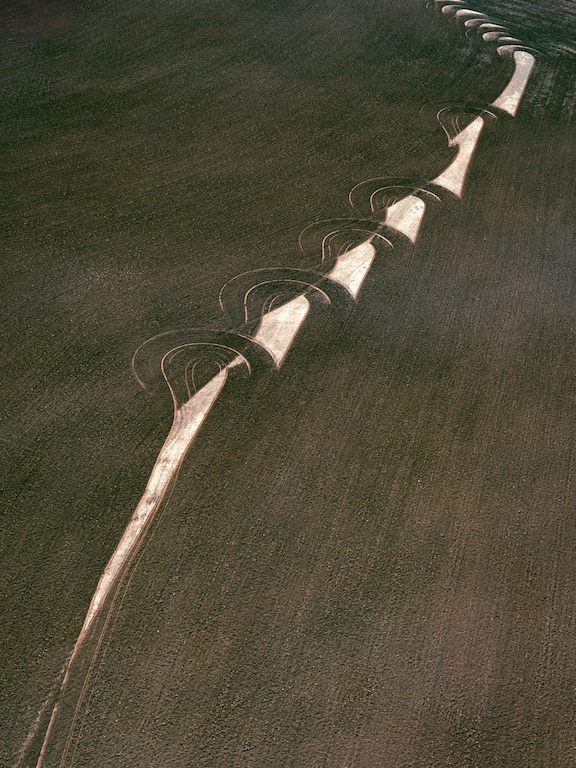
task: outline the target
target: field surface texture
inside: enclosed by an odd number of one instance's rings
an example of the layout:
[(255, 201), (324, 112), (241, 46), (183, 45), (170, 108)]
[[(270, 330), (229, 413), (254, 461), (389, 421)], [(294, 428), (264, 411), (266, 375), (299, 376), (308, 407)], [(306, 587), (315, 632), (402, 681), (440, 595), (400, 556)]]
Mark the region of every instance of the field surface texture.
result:
[(2, 323), (0, 614), (0, 766), (19, 768), (574, 768), (576, 761), (576, 6), (573, 0), (435, 0), (25, 0), (4, 0), (0, 8)]

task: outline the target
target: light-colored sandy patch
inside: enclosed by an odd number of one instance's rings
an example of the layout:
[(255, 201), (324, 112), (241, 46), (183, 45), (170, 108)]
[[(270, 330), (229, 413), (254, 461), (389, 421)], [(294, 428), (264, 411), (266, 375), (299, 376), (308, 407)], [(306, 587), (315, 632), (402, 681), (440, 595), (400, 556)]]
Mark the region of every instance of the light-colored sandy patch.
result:
[(481, 133), (484, 126), (484, 121), (482, 117), (478, 117), (450, 141), (450, 146), (458, 146), (458, 152), (454, 160), (439, 176), (432, 180), (433, 183), (450, 191), (458, 197), (462, 196), (466, 176), (476, 147)]
[(456, 11), (455, 16), (459, 19), (478, 19), (487, 18), (483, 13), (470, 9), (460, 9)]
[(520, 50), (516, 50), (513, 55), (515, 64), (515, 69), (511, 79), (504, 90), (492, 105), (499, 108), (513, 116), (515, 116), (524, 93), (535, 63), (535, 57), (527, 51)]
[(176, 476), (188, 449), (206, 418), (227, 379), (228, 373), (226, 367), (203, 387), (185, 404), (175, 412), (173, 424), (166, 440), (159, 454), (143, 494), (119, 543), (101, 577), (89, 607), (77, 644), (87, 633), (128, 557), (163, 500), (171, 482)]
[[(237, 365), (237, 359), (222, 370), (181, 407), (176, 409), (172, 426), (167, 438), (159, 454), (143, 494), (128, 524), (97, 585), (81, 630), (66, 666), (60, 694), (64, 691), (68, 681), (71, 665), (89, 634), (105, 602), (117, 584), (123, 569), (137, 550), (147, 528), (160, 506), (171, 484), (175, 480), (187, 452), (195, 437), (227, 380), (228, 368)], [(53, 709), (36, 768), (41, 768), (52, 729), (59, 711), (58, 701)]]
[(357, 299), (361, 288), (374, 260), (376, 252), (375, 248), (368, 240), (338, 257), (335, 265), (327, 277), (343, 286), (355, 300)]
[(269, 352), (278, 368), (282, 366), (286, 356), (293, 343), (296, 336), (310, 309), (310, 305), (305, 296), (301, 295), (263, 316), (253, 340)]
[[(479, 24), (478, 30), (486, 34), (493, 32), (497, 32), (506, 33), (507, 29), (502, 25), (497, 24), (489, 22)], [(490, 38), (486, 38), (483, 33), (483, 39), (492, 39)]]
[(425, 212), (426, 205), (423, 200), (413, 195), (409, 195), (395, 203), (387, 209), (385, 224), (389, 227), (406, 235), (413, 243), (416, 241)]

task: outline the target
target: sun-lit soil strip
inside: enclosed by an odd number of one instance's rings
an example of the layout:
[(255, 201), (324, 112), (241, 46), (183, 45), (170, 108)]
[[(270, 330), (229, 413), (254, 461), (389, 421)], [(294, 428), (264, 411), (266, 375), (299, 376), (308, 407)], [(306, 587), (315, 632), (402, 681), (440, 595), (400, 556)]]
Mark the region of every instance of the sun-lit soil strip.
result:
[[(450, 141), (450, 146), (458, 146), (458, 153), (453, 161), (440, 175), (433, 179), (432, 183), (447, 189), (458, 197), (462, 197), (466, 176), (484, 125), (484, 119), (479, 116), (462, 131)], [(526, 51), (516, 50), (514, 54), (515, 70), (508, 84), (501, 94), (491, 104), (515, 117), (536, 60), (534, 56)]]
[[(81, 630), (68, 663), (61, 687), (62, 692), (68, 680), (71, 665), (89, 634), (103, 605), (116, 585), (123, 568), (139, 545), (142, 538), (176, 477), (188, 450), (224, 385), (229, 372), (225, 368), (203, 387), (183, 406), (175, 410), (173, 424), (157, 459), (144, 492), (118, 545), (107, 565), (98, 583)], [(37, 766), (42, 764), (52, 727), (59, 710), (57, 703), (53, 711)]]
[[(190, 447), (227, 381), (229, 369), (245, 362), (239, 355), (192, 396), (184, 405), (179, 406), (176, 397), (173, 424), (157, 459), (143, 494), (119, 543), (101, 576), (70, 658), (60, 688), (61, 697), (69, 677), (71, 665), (89, 634), (105, 603), (117, 585), (125, 567), (138, 549), (150, 524), (174, 481)], [(462, 7), (461, 0), (454, 3), (443, 4), (442, 10), (445, 14), (456, 10), (455, 16), (465, 19), (465, 26), (475, 26), (484, 33), (482, 39), (500, 41), (499, 53), (513, 51), (515, 70), (508, 85), (491, 105), (515, 116), (536, 60), (531, 54), (517, 47), (519, 41), (506, 35), (506, 28), (486, 22), (487, 16)], [(276, 368), (281, 368), (310, 310), (310, 304), (304, 293), (263, 315), (252, 340), (267, 351)], [(478, 117), (450, 141), (450, 146), (459, 147), (456, 157), (431, 183), (446, 189), (458, 197), (462, 196), (467, 174), (484, 125), (484, 118)], [(356, 301), (375, 258), (374, 233), (366, 241), (338, 256), (332, 270), (324, 276), (343, 287)], [(404, 235), (412, 242), (416, 242), (427, 206), (421, 198), (409, 194), (387, 207), (384, 225)], [(36, 768), (41, 768), (59, 707), (58, 701), (53, 709)], [(36, 725), (21, 751), (16, 768), (22, 765), (27, 745), (34, 736)], [(66, 751), (59, 762), (62, 767), (67, 755)], [(438, 7), (444, 0), (435, 0)]]
[(327, 275), (328, 278), (344, 287), (351, 296), (356, 300), (359, 296), (360, 290), (375, 258), (376, 252), (374, 245), (369, 240), (365, 242), (345, 253), (338, 258), (334, 267)]
[[(497, 107), (509, 113), (510, 115), (515, 116), (526, 88), (535, 63), (535, 57), (527, 51), (521, 50), (515, 50), (513, 54), (515, 65), (515, 71), (509, 83), (499, 97), (492, 102), (492, 106)], [(505, 38), (500, 38), (500, 42), (504, 42)], [(501, 46), (506, 49), (509, 46)]]
[(435, 185), (443, 187), (458, 197), (462, 197), (465, 181), (469, 167), (481, 133), (484, 126), (484, 121), (482, 117), (478, 117), (462, 131), (450, 142), (452, 146), (458, 146), (458, 152), (452, 163), (438, 176), (432, 181)]
[(176, 410), (172, 426), (165, 443), (162, 447), (143, 494), (129, 523), (99, 582), (91, 602), (78, 642), (86, 635), (119, 574), (123, 565), (163, 500), (172, 481), (178, 473), (186, 453), (226, 382), (229, 371), (225, 368), (203, 387), (185, 404)]
[(256, 343), (265, 348), (272, 358), (277, 368), (281, 367), (292, 344), (310, 309), (310, 303), (304, 295), (300, 295), (280, 307), (269, 312), (262, 317), (257, 332), (253, 338)]
[(387, 209), (386, 214), (385, 225), (390, 228), (405, 234), (414, 244), (418, 236), (425, 212), (426, 204), (422, 199), (411, 194), (395, 203)]

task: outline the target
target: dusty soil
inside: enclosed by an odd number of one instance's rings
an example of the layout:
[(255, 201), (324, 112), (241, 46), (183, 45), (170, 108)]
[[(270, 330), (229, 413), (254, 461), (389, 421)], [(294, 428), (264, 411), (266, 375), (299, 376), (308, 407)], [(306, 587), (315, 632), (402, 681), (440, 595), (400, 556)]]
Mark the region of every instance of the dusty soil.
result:
[[(574, 764), (576, 714), (574, 481), (576, 477), (574, 171), (574, 16), (569, 2), (555, 2), (545, 19), (539, 3), (510, 2), (503, 18), (514, 33), (545, 53), (517, 118), (492, 124), (481, 140), (462, 202), (446, 201), (428, 214), (417, 245), (381, 252), (356, 306), (316, 307), (280, 374), (263, 371), (226, 389), (209, 418), (112, 614), (79, 714), (68, 765), (104, 768), (137, 766), (394, 768), (567, 768)], [(510, 77), (510, 65), (417, 2), (243, 3), (65, 2), (7, 4), (1, 12), (4, 182), (0, 216), (3, 240), (2, 484), (4, 488), (1, 592), (3, 673), (0, 763), (11, 766), (74, 644), (96, 583), (135, 506), (171, 422), (170, 400), (158, 381), (142, 392), (130, 372), (131, 355), (141, 341), (171, 328), (227, 325), (216, 300), (222, 283), (244, 270), (274, 266), (312, 266), (318, 256), (297, 251), (298, 232), (313, 220), (348, 216), (347, 191), (362, 179), (379, 176), (431, 179), (452, 157), (430, 104), (493, 100)], [(45, 766), (54, 766), (68, 728), (58, 730)], [(24, 764), (34, 766), (37, 740)], [(474, 5), (497, 15), (493, 2)]]

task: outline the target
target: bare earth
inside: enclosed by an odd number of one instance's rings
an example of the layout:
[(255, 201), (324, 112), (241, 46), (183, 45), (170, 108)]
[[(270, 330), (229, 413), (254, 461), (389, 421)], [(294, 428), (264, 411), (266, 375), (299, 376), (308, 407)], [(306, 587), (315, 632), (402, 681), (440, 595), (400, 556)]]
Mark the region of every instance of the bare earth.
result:
[[(570, 2), (509, 2), (503, 10), (490, 1), (472, 3), (541, 53), (516, 116), (489, 120), (480, 134), (461, 199), (446, 194), (391, 248), (380, 247), (355, 301), (337, 293), (331, 306), (313, 299), (280, 371), (257, 365), (249, 377), (231, 376), (203, 425), (139, 550), (74, 667), (43, 766), (102, 768), (384, 768), (568, 768), (576, 763), (575, 638), (576, 329), (574, 132), (576, 15)], [(456, 157), (435, 117), (443, 105), (492, 103), (511, 80), (513, 62), (417, 0), (264, 3), (194, 2), (9, 2), (1, 10), (3, 189), (0, 217), (3, 239), (2, 524), (0, 765), (12, 766), (31, 732), (20, 766), (35, 766), (63, 669), (82, 628), (96, 586), (138, 503), (172, 421), (172, 403), (154, 359), (142, 361), (145, 392), (131, 374), (131, 354), (147, 338), (175, 329), (233, 327), (217, 300), (228, 279), (251, 269), (315, 267), (322, 235), (297, 240), (310, 222), (351, 217), (347, 192), (364, 179), (388, 177), (426, 185)]]

